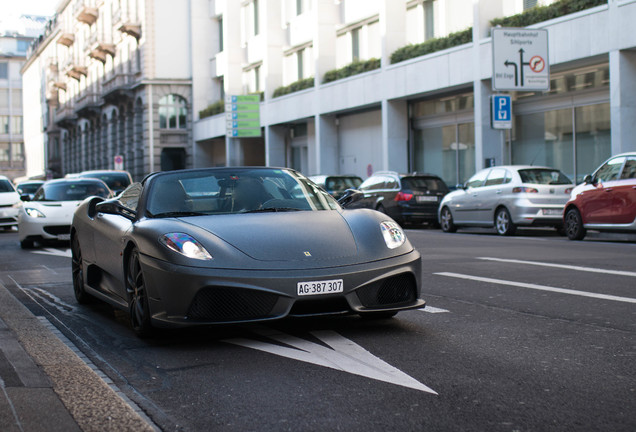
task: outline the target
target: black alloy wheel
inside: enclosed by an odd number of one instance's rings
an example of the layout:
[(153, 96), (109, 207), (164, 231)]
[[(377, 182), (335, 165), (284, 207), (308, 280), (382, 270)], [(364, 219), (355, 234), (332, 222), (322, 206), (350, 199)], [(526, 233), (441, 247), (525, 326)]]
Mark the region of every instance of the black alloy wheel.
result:
[(495, 218), (495, 226), (496, 230), (499, 235), (508, 236), (514, 235), (516, 231), (516, 225), (512, 222), (511, 217), (509, 211), (505, 208), (501, 208), (497, 210)]
[(80, 304), (86, 304), (91, 302), (92, 298), (85, 290), (83, 275), (83, 262), (81, 250), (77, 235), (74, 235), (71, 243), (72, 265), (72, 278), (74, 294), (77, 302)]
[(452, 213), (448, 207), (443, 207), (440, 218), (441, 220), (441, 228), (443, 232), (453, 233), (457, 231), (457, 227), (454, 223)]
[(565, 219), (565, 230), (567, 235), (570, 240), (581, 240), (585, 237), (586, 233), (586, 229), (583, 227), (582, 218), (579, 211), (575, 208), (571, 208), (566, 212)]
[(151, 324), (147, 289), (139, 259), (139, 251), (135, 248), (130, 252), (126, 274), (126, 289), (129, 302), (129, 313), (132, 327), (135, 333), (140, 337), (147, 337), (153, 335), (153, 328)]

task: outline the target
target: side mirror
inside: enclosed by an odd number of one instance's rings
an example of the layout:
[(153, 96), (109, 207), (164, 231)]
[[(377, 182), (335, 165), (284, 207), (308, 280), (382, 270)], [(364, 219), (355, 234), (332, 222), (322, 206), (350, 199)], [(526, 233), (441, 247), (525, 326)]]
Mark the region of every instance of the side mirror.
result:
[(106, 200), (108, 201), (103, 201), (95, 205), (95, 210), (100, 213), (118, 215), (130, 220), (134, 220), (136, 216), (136, 212), (123, 206), (118, 200)]
[(592, 176), (588, 174), (588, 175), (585, 176), (583, 180), (584, 184), (594, 184), (594, 182)]
[(466, 189), (465, 184), (456, 184), (455, 188), (457, 189), (455, 190), (462, 190)]
[(341, 206), (346, 208), (349, 205), (360, 200), (364, 195), (362, 192), (356, 189), (347, 189), (344, 193), (338, 200), (338, 202)]
[(31, 196), (28, 194), (21, 194), (20, 196), (20, 200), (26, 202), (31, 201)]

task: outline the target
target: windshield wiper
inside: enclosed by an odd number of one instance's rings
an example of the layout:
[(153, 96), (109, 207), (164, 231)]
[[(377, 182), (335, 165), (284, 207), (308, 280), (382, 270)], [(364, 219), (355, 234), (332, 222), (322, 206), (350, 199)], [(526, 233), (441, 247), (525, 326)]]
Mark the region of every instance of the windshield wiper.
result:
[(266, 208), (257, 209), (242, 211), (239, 213), (252, 213), (271, 212), (280, 212), (297, 211), (301, 211), (303, 210), (298, 208), (282, 207), (268, 207)]
[(172, 212), (165, 212), (151, 215), (154, 217), (177, 217), (198, 216), (203, 216), (210, 215), (207, 213), (196, 212), (190, 211), (176, 211)]

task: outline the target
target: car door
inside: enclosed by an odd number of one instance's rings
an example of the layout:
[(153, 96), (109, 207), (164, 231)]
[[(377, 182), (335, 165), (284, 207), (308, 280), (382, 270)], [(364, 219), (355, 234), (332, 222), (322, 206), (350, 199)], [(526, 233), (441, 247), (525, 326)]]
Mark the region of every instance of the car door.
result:
[(481, 199), (484, 184), (490, 169), (485, 169), (478, 172), (467, 181), (463, 190), (464, 193), (453, 198), (451, 208), (456, 223), (469, 224), (480, 224), (484, 223), (480, 221)]
[(496, 208), (500, 201), (503, 191), (502, 187), (506, 178), (507, 171), (502, 168), (493, 168), (488, 174), (484, 184), (478, 192), (479, 208), (476, 214), (478, 221), (485, 224), (494, 224), (494, 213)]
[(592, 180), (593, 187), (582, 192), (580, 198), (581, 204), (580, 208), (584, 223), (589, 224), (609, 224), (613, 223), (614, 192), (618, 182), (622, 167), (626, 159), (623, 155), (611, 159), (601, 166), (595, 173)]
[(628, 157), (623, 166), (620, 178), (615, 183), (611, 194), (613, 195), (612, 206), (613, 223), (620, 224), (628, 224), (633, 222), (636, 218), (636, 156)]
[[(95, 264), (100, 267), (103, 272), (110, 276), (102, 280), (101, 287), (126, 300), (125, 287), (123, 283), (123, 264), (122, 255), (125, 245), (125, 233), (131, 229), (133, 222), (123, 216), (96, 212), (93, 233), (95, 248)], [(141, 183), (134, 183), (125, 190), (119, 198), (120, 203), (126, 208), (136, 211), (142, 188)]]

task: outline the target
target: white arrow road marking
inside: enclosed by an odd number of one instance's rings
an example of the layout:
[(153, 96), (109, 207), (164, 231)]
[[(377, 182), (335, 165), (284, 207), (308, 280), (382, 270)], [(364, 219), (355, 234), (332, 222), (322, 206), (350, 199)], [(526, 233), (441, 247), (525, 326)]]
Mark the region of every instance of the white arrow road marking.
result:
[(442, 272), (440, 273), (433, 273), (437, 275), (490, 283), (504, 285), (533, 289), (537, 290), (554, 292), (579, 296), (630, 303), (636, 303), (636, 298), (632, 298), (609, 295), (597, 293), (567, 289), (546, 286), (534, 284), (495, 279), (448, 272)]
[(419, 310), (424, 312), (436, 314), (437, 313), (445, 313), (449, 312), (448, 310), (434, 307), (428, 305), (424, 308), (419, 309)]
[(306, 340), (274, 330), (264, 330), (256, 333), (294, 348), (287, 347), (261, 341), (239, 338), (223, 340), (225, 342), (309, 363), (342, 371), (349, 373), (438, 395), (435, 391), (375, 356), (362, 347), (333, 331), (319, 331), (310, 333), (331, 348)]
[(541, 262), (510, 259), (506, 259), (487, 257), (478, 257), (476, 259), (500, 262), (531, 265), (565, 269), (578, 271), (598, 273), (615, 275), (636, 277), (636, 272), (613, 270), (604, 269), (589, 267), (578, 266), (559, 264)]
[(31, 252), (38, 254), (49, 255), (66, 257), (70, 258), (72, 256), (71, 251), (71, 249), (64, 249), (64, 250), (49, 248), (44, 248), (43, 250), (33, 251)]

